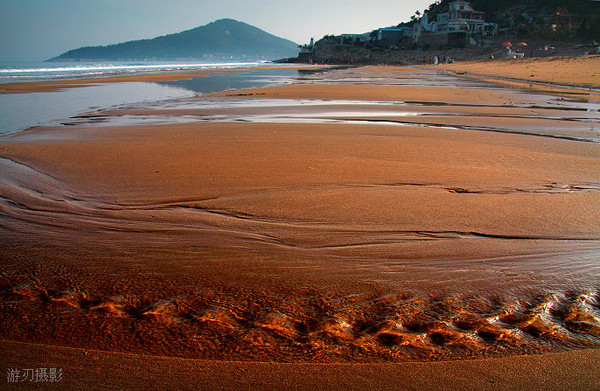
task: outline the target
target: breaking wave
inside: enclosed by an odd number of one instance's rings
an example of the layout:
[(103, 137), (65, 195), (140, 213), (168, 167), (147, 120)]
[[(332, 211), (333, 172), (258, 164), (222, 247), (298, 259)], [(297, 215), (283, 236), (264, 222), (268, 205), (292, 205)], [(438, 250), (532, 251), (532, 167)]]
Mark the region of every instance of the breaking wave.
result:
[(265, 63), (257, 62), (231, 62), (213, 63), (191, 62), (149, 62), (123, 63), (115, 62), (113, 63), (80, 63), (76, 65), (59, 63), (34, 63), (4, 64), (0, 65), (0, 82), (13, 82), (21, 80), (43, 80), (61, 78), (86, 77), (91, 77), (148, 72), (183, 71), (214, 69), (228, 69), (232, 68), (257, 66)]

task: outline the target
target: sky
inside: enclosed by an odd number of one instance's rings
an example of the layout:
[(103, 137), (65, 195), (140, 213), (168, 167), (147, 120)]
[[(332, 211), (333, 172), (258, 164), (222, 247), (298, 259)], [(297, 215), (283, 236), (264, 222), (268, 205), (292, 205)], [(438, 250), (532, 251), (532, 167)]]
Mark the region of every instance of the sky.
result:
[(0, 0), (0, 61), (41, 61), (82, 46), (105, 45), (175, 33), (204, 25), (221, 18), (232, 18), (253, 25), (270, 33), (300, 44), (308, 43), (313, 36), (317, 40), (328, 34), (362, 33), (408, 21), (417, 10), (423, 12), (434, 0), (380, 0), (373, 2), (361, 0), (108, 0)]

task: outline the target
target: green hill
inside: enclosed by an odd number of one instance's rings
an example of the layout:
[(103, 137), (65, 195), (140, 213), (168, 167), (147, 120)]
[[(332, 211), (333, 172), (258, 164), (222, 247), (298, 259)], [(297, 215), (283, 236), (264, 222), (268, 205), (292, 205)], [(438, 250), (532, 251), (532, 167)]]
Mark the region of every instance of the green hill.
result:
[(232, 60), (269, 60), (289, 57), (297, 54), (297, 43), (275, 36), (248, 24), (231, 19), (222, 19), (194, 29), (151, 39), (131, 41), (114, 45), (85, 47), (69, 51), (46, 61), (95, 61), (170, 60), (201, 59), (211, 61)]

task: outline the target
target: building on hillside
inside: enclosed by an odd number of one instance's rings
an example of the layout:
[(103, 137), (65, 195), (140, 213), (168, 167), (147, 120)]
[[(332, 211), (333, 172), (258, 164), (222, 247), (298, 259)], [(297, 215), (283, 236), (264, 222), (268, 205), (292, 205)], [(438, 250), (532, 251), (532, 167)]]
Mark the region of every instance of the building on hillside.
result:
[(438, 33), (466, 32), (477, 33), (483, 33), (485, 28), (485, 12), (477, 11), (473, 9), (469, 2), (458, 0), (449, 4), (449, 11), (447, 12), (438, 14), (437, 19), (437, 29)]
[(485, 12), (475, 10), (468, 1), (461, 0), (455, 0), (449, 4), (448, 12), (439, 13), (435, 21), (431, 21), (427, 13), (421, 18), (420, 23), (415, 23), (415, 27), (413, 37), (416, 44), (423, 36), (430, 35), (447, 35), (450, 43), (456, 41), (456, 37), (463, 37), (467, 40), (469, 44), (477, 44), (483, 37), (496, 34), (498, 27), (496, 23), (486, 23), (485, 18)]
[(377, 30), (377, 41), (398, 41), (403, 39), (408, 38), (413, 36), (414, 30), (412, 26), (402, 26), (400, 27), (393, 27), (381, 28)]
[(362, 34), (342, 34), (336, 37), (339, 39), (339, 45), (362, 45), (371, 42), (371, 33), (364, 33)]
[(412, 26), (402, 26), (398, 27), (391, 27), (381, 28), (368, 33), (358, 34), (342, 34), (338, 36), (335, 36), (335, 43), (339, 45), (359, 45), (359, 46), (371, 44), (386, 43), (397, 43), (401, 40), (408, 38), (412, 38), (414, 30)]
[(314, 53), (315, 49), (315, 43), (314, 38), (311, 38), (310, 44), (302, 45), (300, 46), (301, 52), (302, 53)]

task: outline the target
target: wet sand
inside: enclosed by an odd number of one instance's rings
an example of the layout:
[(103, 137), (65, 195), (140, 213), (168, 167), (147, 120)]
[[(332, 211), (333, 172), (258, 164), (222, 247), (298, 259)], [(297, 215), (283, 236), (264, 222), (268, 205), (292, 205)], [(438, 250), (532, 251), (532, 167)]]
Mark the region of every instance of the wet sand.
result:
[[(56, 361), (83, 377), (87, 376), (75, 357), (86, 348), (107, 368), (129, 369), (133, 362), (159, 367), (152, 376), (169, 385), (189, 386), (197, 378), (192, 368), (227, 374), (210, 383), (224, 389), (258, 383), (261, 388), (306, 389), (333, 370), (357, 388), (375, 384), (390, 388), (404, 373), (415, 373), (407, 386), (446, 389), (448, 383), (462, 389), (535, 388), (540, 384), (553, 384), (556, 389), (594, 389), (592, 363), (597, 363), (600, 343), (600, 226), (600, 147), (597, 131), (599, 117), (593, 102), (489, 84), (423, 69), (363, 68), (306, 77), (298, 84), (208, 95), (174, 104), (106, 111), (75, 119), (70, 126), (33, 129), (2, 138), (0, 143), (2, 258), (0, 317), (8, 364), (17, 350), (22, 364), (55, 346)], [(180, 363), (174, 357), (184, 358), (185, 375), (171, 380), (165, 374)], [(131, 379), (120, 379), (129, 387), (140, 387)], [(446, 371), (456, 371), (459, 376), (452, 381)], [(549, 373), (535, 369), (545, 365), (553, 368)], [(573, 378), (570, 365), (580, 368)], [(315, 370), (316, 376), (298, 378)], [(404, 85), (417, 79), (421, 85)]]
[[(597, 369), (600, 358), (600, 351), (594, 350), (494, 359), (388, 364), (307, 364), (205, 361), (68, 348), (60, 348), (11, 342), (2, 342), (4, 348), (0, 353), (0, 361), (8, 366), (28, 368), (53, 368), (59, 365), (64, 368), (60, 390), (100, 389), (157, 390), (173, 389), (184, 390), (361, 390), (369, 389), (388, 390), (420, 390), (424, 389), (481, 390), (589, 390), (597, 389)], [(40, 389), (51, 388), (40, 384), (31, 383), (22, 388)]]

